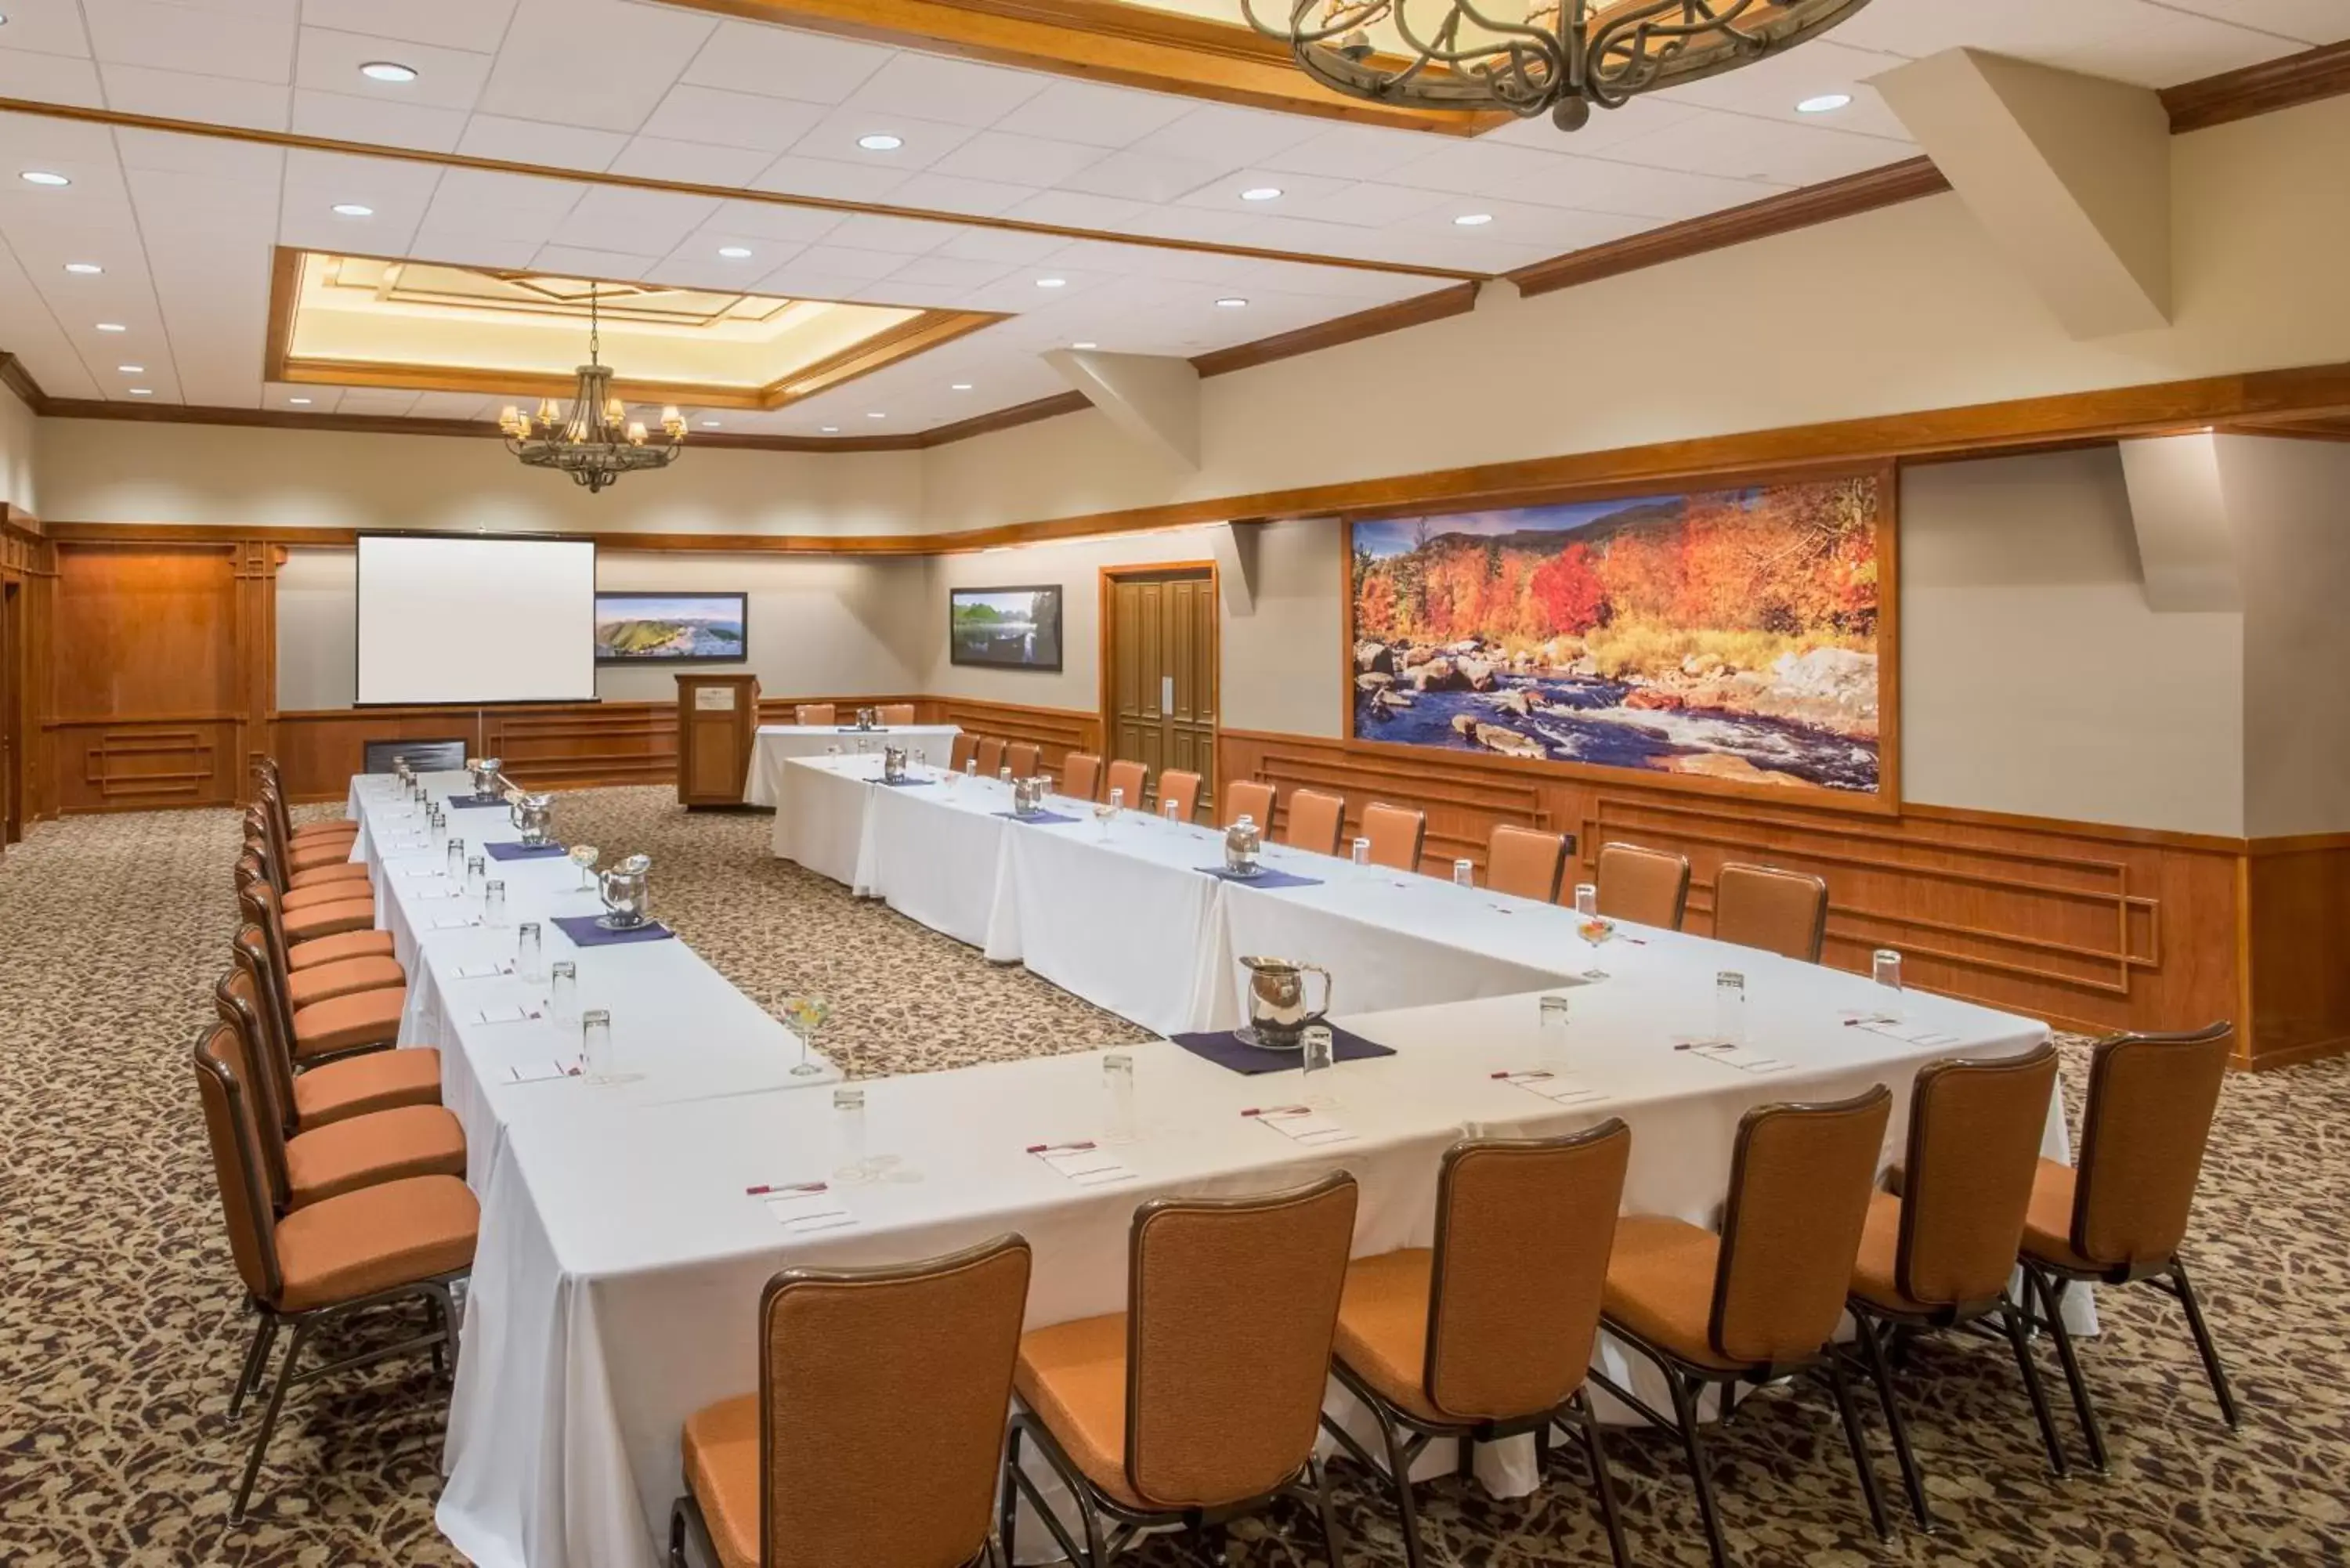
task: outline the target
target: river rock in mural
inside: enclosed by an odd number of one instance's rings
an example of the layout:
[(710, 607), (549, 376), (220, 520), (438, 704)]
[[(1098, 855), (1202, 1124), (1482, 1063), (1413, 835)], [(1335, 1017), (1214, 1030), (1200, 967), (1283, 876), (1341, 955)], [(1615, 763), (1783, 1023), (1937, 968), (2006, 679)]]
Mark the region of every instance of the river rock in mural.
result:
[(1771, 784), (1874, 794), (1880, 788), (1879, 534), (1882, 480), (1866, 474), (1811, 482), (1364, 523), (1351, 527), (1353, 727), (1358, 739)]

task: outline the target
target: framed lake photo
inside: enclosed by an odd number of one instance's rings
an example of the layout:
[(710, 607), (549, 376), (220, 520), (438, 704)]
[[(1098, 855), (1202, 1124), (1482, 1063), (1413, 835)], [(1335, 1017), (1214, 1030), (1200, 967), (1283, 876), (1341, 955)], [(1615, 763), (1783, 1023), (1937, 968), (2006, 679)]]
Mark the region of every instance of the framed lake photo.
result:
[(1893, 472), (1877, 469), (1696, 492), (1667, 490), (1488, 511), (1352, 522), (1347, 539), (1350, 733), (1358, 741), (1484, 755), (1574, 771), (1602, 769), (1665, 776), (1752, 794), (1828, 792), (1889, 806), (1894, 798)]
[(740, 663), (747, 660), (747, 595), (741, 593), (671, 594), (598, 591), (595, 599), (596, 659), (600, 664)]
[(953, 588), (950, 596), (950, 628), (951, 663), (1057, 671), (1063, 668), (1062, 637), (1063, 618), (1062, 588), (1056, 585), (977, 589)]

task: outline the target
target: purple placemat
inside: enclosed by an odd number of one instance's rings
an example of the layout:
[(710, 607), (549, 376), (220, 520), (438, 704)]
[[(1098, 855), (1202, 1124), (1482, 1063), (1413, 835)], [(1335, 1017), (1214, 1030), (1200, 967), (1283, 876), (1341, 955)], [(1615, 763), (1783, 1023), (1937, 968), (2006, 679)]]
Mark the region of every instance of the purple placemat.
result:
[(899, 788), (910, 787), (926, 787), (938, 782), (931, 779), (908, 778), (897, 780), (883, 778), (873, 781), (887, 786)]
[(515, 841), (486, 844), (483, 846), (487, 855), (495, 859), (504, 861), (565, 857), (568, 853), (567, 847), (558, 844), (530, 846)]
[(1003, 811), (994, 813), (996, 816), (1027, 824), (1040, 826), (1074, 825), (1082, 820), (1076, 817), (1047, 811), (1024, 816), (1013, 811)]
[(453, 808), (477, 808), (504, 805), (507, 804), (503, 795), (474, 794), (447, 796), (447, 804)]
[(1221, 867), (1202, 867), (1196, 868), (1203, 873), (1234, 884), (1265, 889), (1321, 886), (1321, 879), (1304, 877), (1263, 866), (1254, 875), (1243, 876)]
[[(1241, 1043), (1232, 1031), (1178, 1033), (1169, 1037), (1179, 1046), (1228, 1069), (1249, 1076), (1298, 1069), (1301, 1058), (1299, 1052), (1265, 1050)], [(1394, 1055), (1396, 1051), (1332, 1025), (1335, 1063)]]
[(554, 923), (576, 944), (581, 948), (669, 940), (674, 937), (673, 931), (658, 922), (626, 930), (612, 930), (598, 924), (598, 916), (556, 917)]

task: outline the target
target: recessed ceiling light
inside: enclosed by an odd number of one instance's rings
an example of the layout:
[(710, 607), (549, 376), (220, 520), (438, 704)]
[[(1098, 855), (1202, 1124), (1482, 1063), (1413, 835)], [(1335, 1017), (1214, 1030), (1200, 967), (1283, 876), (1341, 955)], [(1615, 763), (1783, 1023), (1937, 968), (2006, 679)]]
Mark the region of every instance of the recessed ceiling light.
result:
[(51, 187), (63, 187), (72, 183), (68, 177), (53, 171), (34, 170), (23, 171), (21, 177), (24, 182), (36, 185)]
[(1099, 346), (1097, 342), (1086, 340), (1074, 342), (1071, 346), (1074, 349), (1084, 350), (1097, 349)]
[(886, 413), (879, 411), (869, 411), (867, 416), (869, 420), (881, 420), (887, 418)]
[(82, 262), (64, 263), (64, 269), (69, 274), (79, 275), (101, 275), (105, 269), (99, 264)]
[(903, 145), (902, 138), (893, 134), (884, 133), (875, 133), (858, 137), (858, 146), (864, 150), (875, 151), (887, 151), (898, 150)]
[(968, 391), (973, 389), (973, 383), (952, 383), (950, 389), (957, 391)]
[(146, 397), (153, 395), (151, 389), (144, 388), (128, 388), (129, 395), (136, 397)]
[(1056, 276), (1036, 278), (1035, 283), (1036, 287), (1046, 289), (1056, 289), (1066, 286), (1066, 279)]
[(1492, 214), (1485, 213), (1470, 213), (1455, 216), (1452, 221), (1458, 226), (1471, 227), (1481, 226), (1491, 223), (1493, 220)]
[(722, 427), (722, 421), (714, 419), (706, 419), (702, 421), (702, 429), (717, 429)]
[(1795, 107), (1798, 112), (1808, 114), (1829, 113), (1847, 107), (1853, 100), (1849, 93), (1829, 93), (1808, 98), (1798, 102)]
[(287, 400), (290, 404), (297, 406), (307, 406), (314, 400), (307, 397), (292, 397)]
[(359, 67), (360, 74), (372, 80), (388, 83), (407, 83), (416, 79), (418, 73), (413, 67), (393, 61), (372, 61)]
[(1279, 198), (1283, 193), (1282, 188), (1265, 186), (1248, 189), (1241, 192), (1241, 199), (1249, 202), (1265, 202)]
[(723, 258), (733, 260), (746, 259), (752, 256), (754, 253), (750, 247), (739, 245), (725, 245), (719, 248), (716, 254)]
[(95, 324), (96, 330), (105, 333), (122, 333), (127, 331), (127, 327), (123, 324), (106, 322), (101, 322)]
[(354, 202), (336, 203), (332, 209), (334, 213), (340, 216), (354, 218), (362, 218), (373, 215), (373, 208), (363, 204)]
[(839, 427), (833, 425), (820, 427), (821, 433), (838, 433)]
[(1249, 303), (1246, 298), (1236, 296), (1226, 296), (1216, 300), (1214, 304), (1222, 308), (1237, 308), (1243, 307)]
[(144, 369), (141, 365), (125, 364), (117, 366), (119, 373), (129, 375), (143, 374)]

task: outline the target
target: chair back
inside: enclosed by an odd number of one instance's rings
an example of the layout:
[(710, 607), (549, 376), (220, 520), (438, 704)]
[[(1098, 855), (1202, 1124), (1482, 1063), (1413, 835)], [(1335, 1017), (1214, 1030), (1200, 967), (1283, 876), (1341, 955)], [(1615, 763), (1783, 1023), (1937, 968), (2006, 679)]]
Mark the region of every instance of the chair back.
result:
[(796, 725), (812, 727), (831, 726), (837, 724), (837, 705), (831, 702), (797, 704), (795, 708), (795, 722)]
[(1708, 1334), (1714, 1352), (1733, 1363), (1787, 1365), (1811, 1361), (1830, 1339), (1842, 1314), (1874, 1187), (1890, 1109), (1890, 1092), (1881, 1084), (1853, 1099), (1827, 1104), (1760, 1106), (1746, 1112), (1738, 1130)]
[(1337, 1171), (1309, 1186), (1264, 1197), (1233, 1199), (1157, 1199), (1137, 1210), (1130, 1231), (1125, 1465), (1133, 1491), (1153, 1507), (1171, 1510), (1239, 1502), (1274, 1492), (1303, 1467), (1314, 1449), (1354, 1224), (1357, 1189), (1352, 1176)]
[(1004, 765), (1006, 743), (1003, 739), (983, 736), (977, 742), (976, 759), (980, 774), (989, 778), (996, 778)]
[(1918, 1072), (1913, 1095), (1903, 1175), (1901, 1221), (1894, 1282), (1908, 1299), (1927, 1305), (1980, 1308), (1998, 1301), (2012, 1275), (2035, 1179), (2042, 1140), (2058, 1066), (2054, 1044), (2044, 1043), (2028, 1054), (2004, 1060), (1934, 1062)]
[(238, 1032), (244, 1053), (244, 1082), (257, 1116), (269, 1133), (262, 1146), (274, 1199), (282, 1206), (291, 1195), (284, 1142), (295, 1130), (290, 1050), (275, 1023), (264, 986), (257, 983), (252, 965), (253, 950), (241, 946), (234, 950), (236, 961), (214, 984), (215, 1015)]
[(1060, 794), (1076, 799), (1093, 801), (1098, 799), (1102, 768), (1101, 759), (1097, 755), (1073, 752), (1064, 754)]
[(1338, 853), (1345, 804), (1343, 797), (1303, 788), (1293, 790), (1289, 798), (1285, 844), (1310, 852), (1334, 856)]
[(951, 771), (962, 773), (966, 765), (976, 759), (979, 737), (966, 732), (957, 733), (951, 743), (949, 765)]
[(275, 891), (258, 884), (240, 891), (240, 906), (245, 922), (231, 945), (237, 964), (249, 972), (262, 1008), (264, 1023), (273, 1030), (274, 1041), (292, 1073), (292, 1009), (286, 947), (282, 938), (282, 923)]
[(1595, 876), (1598, 913), (1607, 919), (1669, 929), (1681, 929), (1690, 874), (1687, 857), (1614, 841), (1602, 846), (1597, 857)]
[(1441, 1172), (1422, 1391), (1435, 1409), (1460, 1421), (1509, 1420), (1561, 1406), (1582, 1386), (1595, 1340), (1631, 1143), (1629, 1127), (1613, 1117), (1575, 1135), (1535, 1140), (1486, 1139), (1457, 1143), (1446, 1153)]
[(1491, 890), (1548, 903), (1556, 901), (1565, 858), (1565, 838), (1561, 835), (1503, 824), (1495, 826), (1489, 839), (1486, 869), (1486, 884)]
[(2104, 1040), (2095, 1048), (2084, 1121), (2071, 1239), (2074, 1251), (2099, 1264), (2153, 1269), (2166, 1267), (2182, 1241), (2230, 1048), (2232, 1026), (2223, 1021), (2191, 1033), (2128, 1033)]
[[(905, 1265), (839, 1270), (791, 1269), (775, 1275), (761, 1296), (760, 1447), (763, 1480), (761, 1568), (834, 1568), (853, 1563), (877, 1568), (947, 1568), (976, 1560), (988, 1538), (1030, 1269), (1030, 1251), (1024, 1238), (1008, 1234), (954, 1254)], [(908, 1484), (910, 1456), (920, 1456), (920, 1484)]]
[(1369, 841), (1369, 857), (1372, 863), (1416, 873), (1421, 860), (1425, 832), (1425, 815), (1417, 810), (1374, 802), (1364, 808), (1360, 826), (1362, 836)]
[(1159, 813), (1163, 815), (1171, 802), (1179, 820), (1188, 824), (1194, 820), (1201, 783), (1201, 775), (1195, 772), (1163, 768), (1159, 776)]
[(901, 727), (913, 725), (916, 722), (916, 705), (911, 703), (879, 704), (877, 711), (878, 722), (884, 726)]
[(1146, 791), (1148, 777), (1146, 765), (1140, 762), (1128, 759), (1118, 759), (1108, 762), (1105, 777), (1105, 801), (1111, 791), (1121, 791), (1124, 808), (1139, 811), (1147, 809)]
[(192, 1053), (200, 1099), (234, 1261), (248, 1293), (257, 1301), (275, 1302), (283, 1289), (275, 1241), (275, 1208), (264, 1176), (258, 1129), (244, 1075), (237, 1070), (242, 1050), (234, 1030), (225, 1023), (212, 1025), (199, 1035)]
[(1024, 779), (1034, 776), (1041, 768), (1041, 748), (1035, 744), (1024, 742), (1013, 742), (1004, 747), (1004, 765), (1009, 766), (1014, 779)]
[(1827, 885), (1816, 876), (1740, 864), (1724, 864), (1716, 874), (1712, 934), (1715, 940), (1765, 950), (1804, 961), (1818, 962), (1822, 951), (1827, 907)]
[(1254, 780), (1231, 782), (1225, 785), (1223, 805), (1221, 813), (1228, 826), (1245, 815), (1252, 820), (1267, 840), (1271, 838), (1276, 799), (1275, 787), (1271, 784)]

